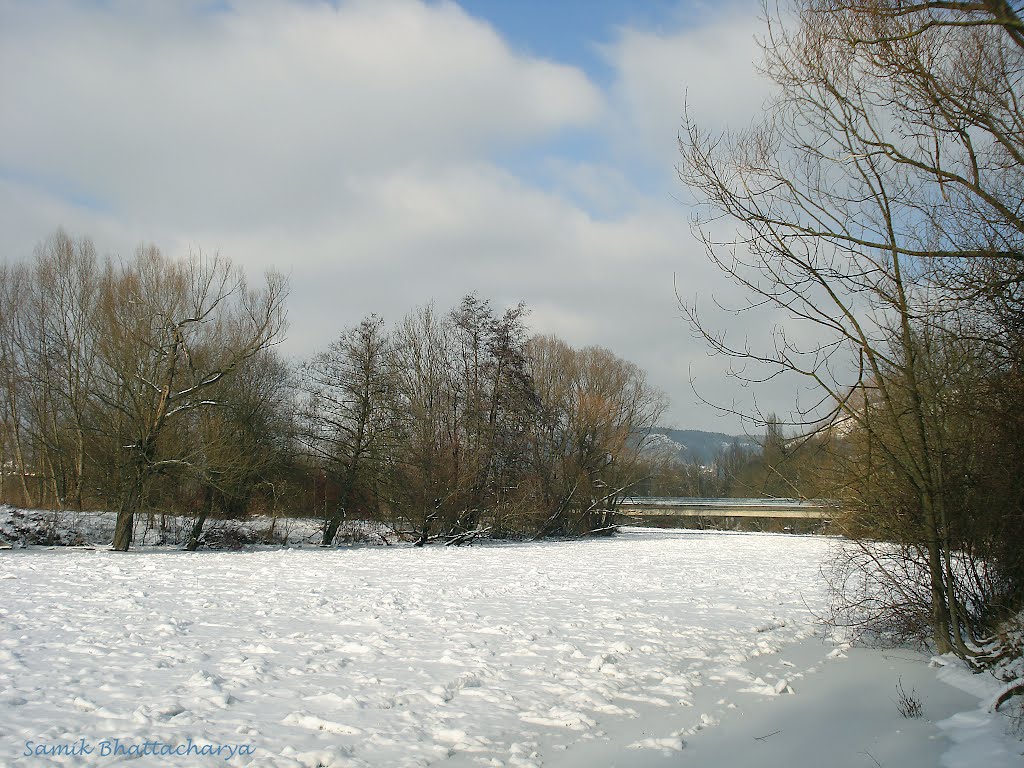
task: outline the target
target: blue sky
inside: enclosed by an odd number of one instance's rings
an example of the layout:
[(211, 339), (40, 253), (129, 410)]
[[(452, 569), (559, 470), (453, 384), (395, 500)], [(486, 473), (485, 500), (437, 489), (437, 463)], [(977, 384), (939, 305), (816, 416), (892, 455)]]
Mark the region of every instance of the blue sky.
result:
[(463, 0), (459, 5), (472, 15), (485, 19), (494, 26), (513, 47), (528, 54), (572, 64), (583, 68), (598, 82), (608, 85), (614, 73), (601, 48), (613, 43), (622, 27), (626, 27), (653, 32), (676, 29), (683, 23), (704, 11), (704, 3), (684, 3), (668, 0), (521, 0), (514, 2), (498, 0)]
[[(527, 301), (534, 331), (559, 335), (575, 345), (599, 344), (640, 365), (674, 401), (668, 421), (677, 426), (738, 432), (738, 420), (719, 418), (694, 397), (689, 380), (727, 404), (752, 398), (725, 375), (725, 364), (709, 358), (682, 323), (675, 295), (735, 298), (690, 232), (686, 194), (675, 177), (676, 136), (685, 98), (708, 127), (742, 126), (758, 116), (767, 88), (755, 72), (760, 5), (752, 0), (727, 2), (512, 0), (375, 0), (160, 3), (0, 0), (0, 90), (6, 102), (0, 128), (0, 248), (8, 260), (23, 259), (58, 226), (93, 239), (101, 253), (126, 256), (141, 242), (153, 243), (171, 255), (217, 250), (255, 275), (273, 267), (291, 275), (290, 334), (283, 350), (298, 359), (327, 344), (342, 329), (374, 311), (391, 323), (430, 300), (448, 308), (472, 290), (500, 305)], [(794, 393), (781, 387), (757, 393), (763, 407), (785, 413)], [(722, 317), (733, 333), (764, 333)]]
[[(755, 16), (760, 3), (741, 0), (715, 3), (669, 0), (462, 0), (457, 4), (470, 14), (485, 20), (497, 30), (511, 47), (525, 54), (579, 67), (591, 81), (608, 91), (615, 87), (618, 72), (614, 58), (616, 44), (624, 34), (637, 33), (670, 38), (687, 29), (696, 29), (729, 13)], [(545, 141), (500, 154), (495, 158), (518, 174), (526, 175), (540, 184), (551, 184), (550, 173), (545, 173), (545, 159), (553, 157), (580, 162), (598, 162), (611, 157), (633, 185), (651, 194), (667, 193), (666, 180), (672, 181), (671, 164), (633, 153), (625, 162), (606, 131), (589, 127), (582, 130), (571, 130)], [(610, 212), (578, 196), (577, 203), (588, 207), (594, 215), (603, 216)], [(680, 113), (684, 94), (680, 88), (678, 102)], [(676, 127), (666, 123), (666, 134)]]

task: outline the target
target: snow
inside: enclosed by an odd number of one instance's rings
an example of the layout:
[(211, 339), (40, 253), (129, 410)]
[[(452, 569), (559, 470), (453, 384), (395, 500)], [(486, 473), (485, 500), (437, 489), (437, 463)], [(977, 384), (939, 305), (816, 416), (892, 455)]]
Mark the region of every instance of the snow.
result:
[(980, 701), (978, 707), (972, 710), (957, 713), (937, 724), (954, 745), (943, 757), (942, 765), (946, 768), (972, 768), (978, 765), (997, 765), (1012, 764), (1011, 759), (1022, 752), (1021, 745), (1008, 742), (1003, 736), (1005, 728), (1000, 718), (992, 716), (997, 698), (1009, 686), (988, 675), (972, 674), (962, 666), (956, 657), (951, 654), (931, 660), (932, 664), (940, 667), (937, 677), (950, 685), (976, 696)]
[[(116, 515), (103, 511), (72, 511), (20, 510), (7, 505), (0, 505), (0, 548), (8, 548), (12, 544), (105, 547), (113, 540)], [(220, 549), (250, 547), (264, 544), (297, 546), (318, 546), (322, 540), (323, 523), (321, 519), (255, 516), (242, 520), (209, 520), (204, 527), (202, 539)], [(185, 516), (135, 515), (133, 534), (133, 547), (151, 548), (185, 544), (189, 540), (194, 519)], [(344, 521), (335, 539), (336, 543), (353, 541), (383, 543), (382, 536), (395, 540), (395, 536), (385, 525), (367, 521)]]
[[(818, 619), (826, 605), (819, 569), (833, 543), (823, 537), (632, 530), (611, 539), (449, 547), (276, 548), (235, 552), (187, 552), (154, 548), (126, 553), (81, 549), (16, 549), (0, 553), (0, 765), (420, 766), (569, 766), (874, 765), (865, 753), (887, 766), (1021, 765), (1021, 744), (1006, 735), (1004, 719), (986, 710), (996, 687), (961, 691), (957, 666), (929, 667), (927, 657), (853, 648), (824, 638)], [(923, 695), (925, 720), (901, 719), (894, 702), (897, 677)]]

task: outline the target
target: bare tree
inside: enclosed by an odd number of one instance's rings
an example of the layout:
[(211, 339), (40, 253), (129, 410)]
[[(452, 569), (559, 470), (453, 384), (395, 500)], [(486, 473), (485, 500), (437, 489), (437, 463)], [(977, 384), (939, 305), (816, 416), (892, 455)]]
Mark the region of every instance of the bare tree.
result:
[(393, 526), (423, 544), (437, 536), (455, 544), (471, 540), (486, 530), (509, 531), (522, 499), (518, 491), (525, 464), (525, 437), (535, 400), (527, 369), (525, 307), (521, 304), (497, 315), (488, 301), (469, 294), (452, 311), (441, 314), (431, 305), (412, 311), (390, 335), (374, 315), (346, 332), (325, 352), (314, 356), (301, 370), (299, 387), (305, 399), (302, 438), (324, 476), (325, 544), (331, 542), (345, 514), (388, 516)]
[(611, 531), (617, 502), (641, 476), (641, 449), (646, 438), (665, 410), (665, 395), (647, 383), (645, 374), (633, 364), (598, 346), (577, 350), (552, 336), (532, 338), (527, 350), (540, 409), (531, 431), (531, 452), (540, 505), (544, 516), (537, 527), (538, 535)]
[(22, 266), (9, 267), (4, 265), (0, 269), (0, 374), (4, 378), (0, 384), (3, 395), (0, 413), (2, 417), (2, 442), (4, 458), (5, 499), (9, 499), (14, 492), (13, 483), (17, 488), (21, 503), (31, 506), (34, 496), (28, 485), (29, 463), (31, 459), (29, 437), (31, 426), (27, 416), (27, 392), (30, 386), (26, 372), (27, 360), (24, 325), (25, 315), (22, 298), (30, 288), (29, 270)]
[[(60, 229), (36, 249), (32, 263), (3, 268), (3, 318), (0, 322), (0, 355), (4, 360), (3, 403), (5, 452), (14, 458), (25, 504), (82, 507), (89, 430), (87, 401), (94, 371), (94, 329), (92, 318), (99, 281), (99, 266), (92, 243), (87, 239), (74, 240)], [(32, 488), (26, 479), (33, 476)]]
[(163, 454), (161, 440), (169, 426), (191, 411), (218, 405), (209, 395), (211, 388), (245, 361), (275, 343), (283, 329), (286, 286), (283, 277), (269, 272), (265, 290), (250, 290), (241, 272), (224, 258), (193, 255), (186, 261), (171, 261), (153, 247), (140, 249), (132, 262), (108, 265), (102, 283), (98, 315), (101, 330), (98, 336), (99, 385), (96, 394), (108, 418), (102, 428), (122, 450), (118, 465), (120, 498), (113, 549), (126, 550), (131, 545), (134, 517), (143, 501), (147, 482), (156, 474), (191, 464), (186, 456)]
[(464, 402), (463, 381), (457, 374), (454, 362), (454, 345), (451, 328), (445, 317), (437, 313), (431, 304), (407, 315), (395, 331), (390, 366), (395, 376), (395, 395), (398, 415), (396, 448), (392, 470), (390, 507), (397, 518), (394, 523), (402, 526), (406, 521), (419, 531), (419, 542), (426, 543), (434, 527), (449, 530), (465, 507), (465, 498), (471, 486), (473, 470), (466, 455), (464, 436), (460, 430), (461, 409)]
[(528, 369), (524, 303), (506, 310), (499, 318), (488, 301), (471, 294), (466, 296), (449, 317), (454, 351), (453, 360), (460, 389), (464, 394), (458, 407), (459, 431), (462, 436), (464, 465), (468, 474), (468, 491), (453, 525), (455, 531), (465, 533), (479, 528), (484, 512), (501, 529), (506, 525), (501, 521), (514, 494), (509, 493), (523, 469), (522, 463), (528, 422), (536, 412), (536, 399)]
[(273, 349), (267, 348), (238, 364), (231, 376), (223, 377), (205, 396), (217, 406), (194, 409), (185, 419), (186, 444), (178, 455), (190, 465), (187, 474), (199, 488), (203, 504), (194, 518), (186, 549), (198, 549), (206, 520), (215, 514), (236, 519), (248, 513), (253, 502), (260, 493), (273, 489), (289, 462), (289, 454), (294, 450), (291, 444), (291, 408), (289, 386), (290, 369)]
[(946, 407), (965, 383), (942, 373), (960, 327), (954, 318), (970, 294), (969, 279), (979, 263), (1019, 263), (1023, 253), (1019, 195), (1022, 153), (1018, 82), (1024, 60), (1016, 9), (1005, 3), (924, 3), (799, 0), (784, 21), (770, 16), (765, 41), (766, 71), (779, 87), (762, 122), (746, 131), (713, 135), (686, 118), (681, 135), (680, 176), (706, 204), (711, 217), (723, 215), (739, 225), (736, 238), (714, 239), (709, 216), (698, 217), (695, 228), (713, 261), (751, 296), (748, 308), (769, 306), (785, 319), (768, 348), (754, 349), (709, 327), (695, 304), (685, 304), (690, 323), (715, 352), (737, 360), (751, 381), (788, 372), (809, 381), (818, 396), (795, 419), (815, 428), (864, 434), (874, 469), (881, 467), (911, 503), (915, 534), (926, 567), (931, 633), (938, 649), (971, 657), (976, 628), (969, 619), (965, 584), (956, 567), (959, 523), (950, 491), (950, 430)]
[(392, 434), (393, 415), (392, 382), (388, 367), (388, 339), (381, 319), (371, 315), (355, 326), (344, 331), (326, 352), (315, 355), (300, 371), (299, 388), (305, 399), (302, 416), (301, 441), (339, 487), (338, 501), (325, 520), (322, 544), (326, 546), (332, 543), (343, 520), (359, 501), (364, 508), (372, 502), (383, 475)]

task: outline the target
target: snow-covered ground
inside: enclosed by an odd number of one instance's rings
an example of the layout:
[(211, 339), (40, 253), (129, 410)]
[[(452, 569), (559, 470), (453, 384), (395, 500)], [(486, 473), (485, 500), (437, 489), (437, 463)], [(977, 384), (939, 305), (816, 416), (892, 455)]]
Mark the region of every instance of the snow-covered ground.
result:
[[(23, 510), (0, 504), (0, 547), (14, 545), (109, 546), (114, 536), (116, 515), (105, 511), (73, 511)], [(265, 516), (255, 516), (242, 520), (208, 520), (203, 529), (202, 540), (215, 549), (230, 549), (263, 544), (284, 545), (295, 547), (320, 545), (323, 532), (323, 519), (278, 517), (277, 521)], [(134, 519), (133, 546), (147, 548), (186, 544), (191, 534), (193, 517), (137, 514)], [(382, 534), (392, 540), (398, 540), (384, 525), (366, 521), (344, 521), (334, 541), (366, 541), (383, 544)]]
[[(0, 553), (0, 765), (275, 766), (699, 766), (918, 766), (1021, 765), (1021, 744), (1004, 735), (1002, 719), (983, 710), (996, 683), (948, 669), (938, 673), (981, 688), (973, 695), (939, 681), (926, 657), (852, 649), (823, 638), (816, 617), (825, 607), (819, 569), (831, 543), (819, 537), (632, 530), (613, 539), (446, 548), (372, 547), (215, 552), (16, 549)], [(921, 696), (925, 718), (901, 719), (895, 704), (897, 679)], [(47, 755), (58, 747), (81, 755)]]

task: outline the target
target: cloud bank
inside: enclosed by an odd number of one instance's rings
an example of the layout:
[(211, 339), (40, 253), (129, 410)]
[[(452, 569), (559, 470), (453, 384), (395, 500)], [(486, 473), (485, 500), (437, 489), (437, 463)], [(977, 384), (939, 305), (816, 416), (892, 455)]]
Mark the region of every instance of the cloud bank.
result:
[[(668, 31), (619, 28), (598, 44), (613, 76), (604, 86), (578, 66), (515, 51), (493, 26), (451, 2), (356, 0), (335, 5), (311, 2), (194, 3), (44, 2), (0, 4), (0, 85), (5, 111), (0, 126), (0, 251), (6, 259), (22, 259), (57, 226), (92, 237), (103, 251), (127, 254), (143, 240), (174, 254), (197, 248), (218, 252), (257, 272), (273, 266), (291, 275), (291, 329), (285, 351), (299, 357), (325, 345), (344, 327), (373, 311), (392, 321), (430, 299), (445, 308), (472, 290), (500, 305), (526, 300), (535, 331), (555, 333), (575, 344), (601, 344), (644, 367), (673, 400), (671, 420), (680, 426), (736, 431), (740, 426), (696, 404), (688, 379), (728, 400), (748, 396), (725, 379), (722, 361), (710, 361), (679, 318), (674, 284), (684, 296), (729, 292), (692, 237), (674, 173), (676, 134), (686, 99), (709, 125), (739, 124), (756, 115), (767, 88), (754, 72), (756, 14), (744, 5)], [(763, 395), (788, 410), (782, 391)]]

